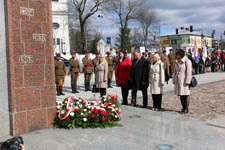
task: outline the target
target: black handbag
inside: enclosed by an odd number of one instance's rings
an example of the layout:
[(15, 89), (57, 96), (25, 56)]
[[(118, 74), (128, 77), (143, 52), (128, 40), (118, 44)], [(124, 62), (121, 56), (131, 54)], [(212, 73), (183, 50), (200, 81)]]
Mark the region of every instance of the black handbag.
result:
[(92, 93), (99, 93), (99, 88), (96, 88), (96, 87), (95, 83), (92, 88)]
[(198, 83), (196, 78), (193, 76), (191, 80), (190, 87), (196, 87)]

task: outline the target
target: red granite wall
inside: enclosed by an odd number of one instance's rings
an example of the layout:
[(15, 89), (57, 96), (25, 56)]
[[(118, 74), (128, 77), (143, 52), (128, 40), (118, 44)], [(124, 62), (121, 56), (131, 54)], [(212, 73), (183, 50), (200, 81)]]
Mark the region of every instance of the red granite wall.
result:
[(17, 135), (40, 129), (51, 128), (55, 113), (56, 98), (55, 89), (54, 64), (53, 52), (52, 25), (51, 0), (5, 0), (7, 31), (7, 44), (9, 79), (9, 98), (10, 120), (11, 135)]

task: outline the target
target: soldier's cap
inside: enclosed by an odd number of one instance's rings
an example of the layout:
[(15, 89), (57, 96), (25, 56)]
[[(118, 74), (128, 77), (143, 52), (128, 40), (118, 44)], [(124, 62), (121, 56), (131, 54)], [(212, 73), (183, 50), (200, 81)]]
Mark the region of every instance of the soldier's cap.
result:
[(126, 49), (124, 53), (127, 54), (128, 54), (128, 51)]
[(170, 49), (170, 51), (173, 51), (173, 49)]
[(85, 50), (85, 54), (88, 54), (90, 52), (87, 50)]
[(166, 50), (163, 50), (163, 52), (166, 52)]
[(56, 53), (56, 57), (60, 57), (62, 55), (60, 53)]
[(117, 49), (116, 54), (119, 54), (119, 51)]
[(73, 55), (77, 53), (75, 51), (71, 51), (71, 55)]
[(142, 55), (145, 55), (147, 53), (143, 52), (142, 51)]
[(107, 51), (106, 54), (109, 55), (112, 53), (109, 51)]
[(148, 52), (148, 55), (151, 55), (151, 52)]
[(97, 55), (101, 54), (97, 51), (96, 54)]

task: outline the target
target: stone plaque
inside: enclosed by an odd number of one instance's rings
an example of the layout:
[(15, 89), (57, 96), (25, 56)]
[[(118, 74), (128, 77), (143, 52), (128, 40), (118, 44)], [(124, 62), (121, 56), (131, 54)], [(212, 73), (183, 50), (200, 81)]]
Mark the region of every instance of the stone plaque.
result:
[(46, 42), (47, 38), (46, 40), (47, 36), (46, 34), (33, 34), (33, 40), (39, 42)]
[(19, 58), (19, 62), (22, 63), (26, 63), (24, 64), (29, 63), (34, 63), (34, 60), (32, 55), (20, 55)]
[(34, 9), (30, 8), (22, 7), (20, 7), (20, 14), (22, 15), (31, 17), (34, 16)]

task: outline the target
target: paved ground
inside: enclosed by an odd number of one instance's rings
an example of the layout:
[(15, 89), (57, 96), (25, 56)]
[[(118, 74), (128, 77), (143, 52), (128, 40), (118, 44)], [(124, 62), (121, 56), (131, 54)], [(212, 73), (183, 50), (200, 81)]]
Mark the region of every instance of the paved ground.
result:
[[(74, 149), (85, 150), (89, 149), (92, 150), (160, 150), (159, 146), (164, 144), (172, 146), (172, 150), (224, 150), (225, 148), (224, 137), (218, 132), (217, 132), (208, 125), (196, 119), (187, 118), (180, 115), (174, 115), (163, 112), (154, 112), (149, 109), (134, 108), (129, 106), (122, 106), (123, 114), (121, 122), (120, 122), (124, 127), (118, 127), (102, 129), (75, 129), (71, 130), (57, 129), (51, 129), (39, 131), (24, 135), (23, 136), (26, 143), (26, 150), (76, 150)], [(137, 118), (130, 118), (131, 115), (137, 115)], [(165, 147), (161, 150), (170, 150)]]

